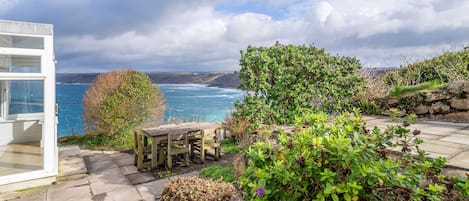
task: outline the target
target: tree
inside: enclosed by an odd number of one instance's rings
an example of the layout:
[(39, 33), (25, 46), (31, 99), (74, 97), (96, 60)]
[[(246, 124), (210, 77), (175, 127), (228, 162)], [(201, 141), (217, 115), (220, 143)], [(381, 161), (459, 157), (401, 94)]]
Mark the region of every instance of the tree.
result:
[(160, 125), (163, 121), (163, 116), (165, 108), (165, 101), (163, 95), (158, 87), (153, 85), (149, 77), (143, 73), (131, 70), (119, 70), (99, 75), (86, 93), (83, 100), (84, 106), (84, 116), (85, 130), (88, 135), (99, 135), (111, 138), (118, 138), (124, 135), (128, 135), (132, 130), (139, 126), (148, 125)]

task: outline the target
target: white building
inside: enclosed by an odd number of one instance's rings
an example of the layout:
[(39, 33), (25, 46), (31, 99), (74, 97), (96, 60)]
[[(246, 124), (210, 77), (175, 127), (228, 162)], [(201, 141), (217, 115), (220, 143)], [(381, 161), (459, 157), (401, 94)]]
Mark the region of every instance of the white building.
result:
[(53, 41), (53, 26), (49, 24), (40, 24), (0, 20), (0, 145), (0, 192), (2, 191), (48, 184), (54, 181), (57, 174), (58, 164), (58, 154), (56, 128), (55, 96), (55, 63)]

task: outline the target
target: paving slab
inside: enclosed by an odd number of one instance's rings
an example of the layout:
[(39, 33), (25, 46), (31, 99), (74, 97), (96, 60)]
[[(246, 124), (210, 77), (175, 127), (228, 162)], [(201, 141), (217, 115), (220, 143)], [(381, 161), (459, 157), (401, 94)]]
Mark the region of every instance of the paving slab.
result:
[(457, 143), (462, 144), (469, 145), (469, 135), (459, 134), (452, 134), (448, 136), (440, 139), (438, 140), (449, 142)]
[(113, 159), (107, 155), (100, 153), (102, 154), (98, 154), (88, 155), (84, 156), (84, 160), (85, 159), (87, 163), (92, 163), (104, 161), (112, 161)]
[(469, 128), (465, 128), (467, 129), (463, 129), (456, 132), (458, 134), (469, 135)]
[(426, 134), (431, 134), (445, 136), (449, 135), (456, 132), (460, 130), (459, 128), (450, 127), (442, 126), (426, 126), (422, 127), (421, 128), (422, 132)]
[(138, 173), (139, 173), (139, 172), (136, 166), (132, 165), (129, 165), (125, 166), (119, 167), (122, 174), (127, 175)]
[(46, 188), (38, 187), (40, 188), (36, 188), (23, 191), (14, 191), (2, 193), (0, 193), (0, 200), (10, 200), (14, 201), (21, 200), (46, 200), (46, 196), (47, 188)]
[(119, 168), (115, 167), (117, 168), (111, 168), (105, 171), (104, 171), (97, 173), (91, 173), (88, 178), (90, 182), (91, 192), (92, 190), (93, 195), (96, 195), (113, 191), (126, 188), (130, 186), (132, 186), (126, 177), (120, 172)]
[(452, 168), (444, 168), (442, 171), (443, 174), (450, 177), (454, 176), (467, 177), (465, 176), (469, 174), (469, 171), (465, 170), (456, 169)]
[(168, 179), (162, 179), (158, 180), (142, 184), (138, 185), (135, 186), (139, 193), (145, 201), (146, 200), (155, 200), (160, 198), (162, 193), (164, 189), (165, 184), (170, 182), (170, 180)]
[(134, 187), (131, 187), (127, 188), (121, 189), (114, 191), (113, 191), (106, 193), (100, 194), (93, 196), (93, 201), (137, 201), (142, 200), (142, 198)]
[(417, 136), (423, 139), (424, 139), (425, 143), (428, 140), (436, 140), (441, 138), (445, 136), (436, 135), (421, 133), (423, 134), (421, 134)]
[(18, 199), (14, 199), (14, 201), (46, 201), (47, 199), (47, 195), (45, 191), (43, 192), (42, 192), (32, 195), (24, 197)]
[(450, 165), (461, 168), (465, 170), (469, 170), (469, 151), (466, 151), (459, 154), (448, 161), (448, 165)]
[[(441, 141), (441, 139), (437, 139), (439, 140), (424, 140), (424, 144), (428, 144), (431, 145), (435, 144), (439, 146), (443, 146), (455, 148), (461, 149), (461, 152), (466, 149), (468, 148), (468, 146), (464, 144), (459, 143), (455, 143), (451, 142)], [(418, 136), (420, 136), (419, 134)]]
[(82, 151), (80, 151), (82, 155), (83, 156), (87, 156), (99, 154), (103, 154), (103, 151), (96, 150), (82, 149), (80, 150)]
[(58, 200), (65, 201), (92, 201), (92, 196), (90, 191), (90, 187), (88, 185), (84, 185), (84, 186), (73, 187), (55, 188), (49, 189), (47, 192), (47, 201), (60, 201)]
[(85, 174), (88, 172), (84, 159), (80, 156), (70, 156), (59, 160), (59, 167), (58, 176), (60, 177), (76, 175), (81, 174)]
[(114, 160), (119, 167), (122, 166), (134, 165), (134, 157), (131, 155), (125, 155), (118, 158), (115, 158)]
[(461, 148), (451, 147), (447, 145), (436, 143), (430, 141), (428, 142), (424, 142), (423, 144), (419, 145), (419, 148), (427, 152), (430, 152), (443, 155), (448, 158), (450, 158), (454, 156), (463, 151), (465, 150)]
[(69, 157), (81, 157), (81, 153), (80, 149), (78, 145), (68, 145), (64, 146), (60, 146), (59, 149), (59, 159), (61, 159)]
[(140, 173), (131, 174), (127, 175), (127, 179), (129, 180), (132, 185), (135, 185), (148, 182), (153, 181), (156, 179), (154, 175), (152, 173), (148, 172), (138, 172)]
[(106, 171), (109, 169), (116, 168), (118, 168), (117, 164), (115, 163), (111, 160), (101, 160), (103, 161), (88, 162), (88, 172), (91, 173), (96, 173)]
[(54, 186), (51, 186), (51, 188), (60, 188), (75, 187), (87, 185), (90, 183), (88, 178), (82, 178), (80, 179), (74, 180), (62, 181), (56, 182), (58, 183)]

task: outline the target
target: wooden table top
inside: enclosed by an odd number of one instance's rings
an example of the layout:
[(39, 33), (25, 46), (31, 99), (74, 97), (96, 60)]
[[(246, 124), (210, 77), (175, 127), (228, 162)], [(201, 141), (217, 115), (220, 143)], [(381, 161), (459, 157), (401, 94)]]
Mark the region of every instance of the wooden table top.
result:
[(215, 129), (220, 127), (220, 124), (216, 123), (206, 122), (189, 122), (185, 123), (175, 124), (162, 125), (157, 127), (149, 128), (143, 128), (142, 131), (147, 135), (151, 137), (166, 135), (178, 134), (201, 130), (211, 129)]

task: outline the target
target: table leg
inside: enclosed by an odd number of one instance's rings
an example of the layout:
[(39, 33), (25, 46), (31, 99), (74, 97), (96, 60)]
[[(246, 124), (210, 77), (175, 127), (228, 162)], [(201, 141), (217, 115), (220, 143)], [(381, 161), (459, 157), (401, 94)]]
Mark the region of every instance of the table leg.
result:
[(158, 156), (157, 158), (158, 154), (158, 142), (156, 138), (154, 137), (152, 137), (152, 147), (151, 156), (152, 154), (151, 159), (151, 167), (152, 169), (156, 169), (158, 164)]
[(172, 168), (172, 162), (171, 147), (172, 146), (171, 143), (171, 136), (168, 136), (167, 152), (167, 167), (170, 171)]
[(205, 135), (204, 137), (205, 134), (203, 129), (201, 129), (201, 138), (200, 153), (200, 162), (203, 163), (205, 162), (205, 144), (204, 139)]
[(138, 134), (136, 135), (137, 139), (137, 169), (140, 170), (143, 168), (143, 152), (142, 135), (140, 134)]

